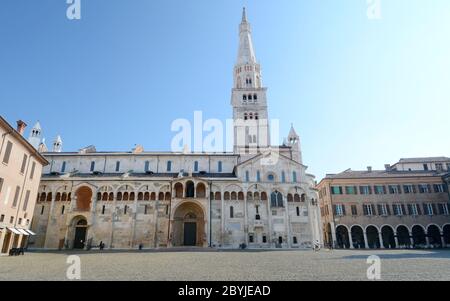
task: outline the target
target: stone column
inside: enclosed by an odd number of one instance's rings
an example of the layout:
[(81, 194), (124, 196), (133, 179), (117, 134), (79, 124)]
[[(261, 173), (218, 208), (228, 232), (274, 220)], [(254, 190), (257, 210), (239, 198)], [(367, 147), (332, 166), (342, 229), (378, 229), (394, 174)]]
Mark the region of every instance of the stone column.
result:
[(111, 213), (111, 224), (110, 241), (109, 248), (112, 249), (114, 248), (113, 239), (114, 241), (114, 224), (116, 217), (116, 194), (114, 194), (113, 201), (113, 203)]
[(441, 234), (441, 239), (442, 247), (445, 248), (446, 244), (445, 245), (444, 233), (443, 232), (439, 233)]
[(270, 249), (272, 246), (272, 215), (270, 203), (270, 193), (269, 195), (266, 191), (267, 204), (267, 208), (268, 214), (267, 213), (268, 221), (268, 225), (269, 231), (268, 235), (269, 247)]
[(225, 213), (224, 196), (224, 192), (225, 191), (221, 190), (221, 237), (220, 235), (221, 243), (221, 247), (224, 247), (224, 242), (225, 224)]
[(364, 242), (364, 248), (367, 249), (368, 247), (368, 243), (366, 231), (363, 230)]
[(401, 247), (399, 246), (398, 233), (396, 232), (394, 232), (394, 235), (396, 247), (397, 248)]
[(287, 242), (288, 248), (292, 248), (292, 244), (291, 239), (292, 239), (291, 235), (291, 231), (290, 226), (291, 226), (290, 221), (289, 209), (289, 205), (286, 198), (283, 197), (283, 201), (285, 206), (285, 229), (287, 236)]
[(350, 249), (354, 249), (353, 241), (351, 231), (348, 231), (348, 237), (350, 245)]
[(382, 233), (381, 231), (378, 231), (379, 240), (380, 244), (380, 248), (384, 248), (383, 242)]
[(248, 207), (247, 198), (247, 193), (245, 193), (244, 198), (244, 228), (245, 242), (248, 247), (249, 242), (248, 235), (248, 210), (247, 205)]

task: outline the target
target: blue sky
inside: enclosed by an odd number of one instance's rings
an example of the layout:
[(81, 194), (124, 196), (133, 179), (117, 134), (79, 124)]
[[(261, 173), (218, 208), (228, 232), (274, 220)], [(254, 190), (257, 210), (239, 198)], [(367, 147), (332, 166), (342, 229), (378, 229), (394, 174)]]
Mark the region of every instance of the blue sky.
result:
[(172, 137), (171, 122), (178, 118), (192, 119), (194, 110), (202, 110), (205, 118), (229, 119), (232, 113), (230, 102), (233, 66), (237, 55), (238, 31), (242, 6), (246, 5), (252, 26), (256, 55), (263, 68), (264, 84), (268, 87), (269, 116), (281, 120), (281, 136), (287, 135), (292, 121), (301, 137), (304, 162), (319, 179), (326, 173), (338, 172), (347, 168), (362, 169), (369, 165), (379, 168), (402, 157), (450, 155), (449, 122), (450, 108), (450, 0), (381, 0), (382, 19), (368, 20), (366, 0), (303, 0), (299, 1), (285, 0), (163, 0), (82, 0), (81, 21), (71, 21), (66, 18), (66, 0), (2, 0), (0, 4), (0, 114), (13, 124), (18, 118), (27, 121), (30, 126), (40, 119), (48, 146), (58, 133), (64, 139), (64, 150), (72, 151), (93, 143), (100, 150), (129, 150), (136, 144), (142, 144), (146, 150), (169, 150)]

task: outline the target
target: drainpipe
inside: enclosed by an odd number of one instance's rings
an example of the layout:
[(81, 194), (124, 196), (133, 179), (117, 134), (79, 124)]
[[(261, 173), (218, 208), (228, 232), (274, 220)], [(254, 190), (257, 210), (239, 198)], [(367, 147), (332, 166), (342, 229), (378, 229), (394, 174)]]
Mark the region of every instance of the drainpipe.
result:
[(209, 218), (209, 237), (209, 246), (211, 249), (212, 245), (212, 201), (211, 197), (212, 187), (212, 181), (209, 181), (209, 193), (210, 191), (209, 198), (209, 205), (210, 209)]
[(171, 214), (172, 201), (173, 191), (173, 181), (170, 181), (170, 194), (171, 196), (169, 202), (169, 215), (168, 232), (168, 246), (170, 241), (170, 236)]

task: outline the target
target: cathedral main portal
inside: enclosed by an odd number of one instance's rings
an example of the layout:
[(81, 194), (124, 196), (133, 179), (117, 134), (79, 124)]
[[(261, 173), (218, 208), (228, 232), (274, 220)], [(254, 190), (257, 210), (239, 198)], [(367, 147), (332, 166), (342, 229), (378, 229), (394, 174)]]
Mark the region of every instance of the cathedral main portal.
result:
[(175, 212), (172, 223), (173, 227), (172, 242), (172, 246), (176, 247), (179, 246), (196, 246), (200, 247), (204, 246), (206, 234), (205, 233), (205, 219), (203, 209), (197, 204), (193, 202), (185, 202), (178, 206)]

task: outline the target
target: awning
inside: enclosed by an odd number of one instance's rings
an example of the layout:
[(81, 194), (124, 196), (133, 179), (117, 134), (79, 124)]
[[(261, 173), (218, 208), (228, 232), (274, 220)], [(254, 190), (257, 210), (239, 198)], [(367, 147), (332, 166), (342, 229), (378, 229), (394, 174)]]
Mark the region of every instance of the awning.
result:
[(33, 231), (26, 229), (24, 230), (30, 234), (30, 235), (35, 236), (36, 235)]
[(22, 233), (18, 230), (14, 228), (10, 228), (8, 227), (6, 228), (15, 234), (21, 235)]
[(29, 236), (29, 233), (23, 229), (16, 229), (24, 235)]

